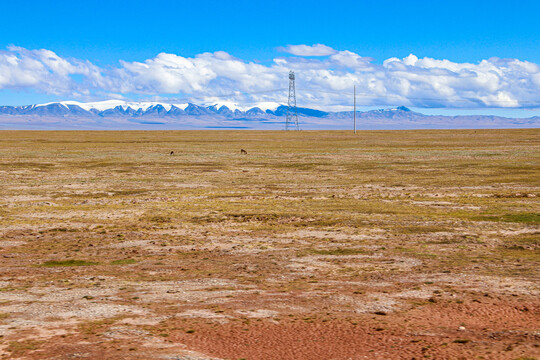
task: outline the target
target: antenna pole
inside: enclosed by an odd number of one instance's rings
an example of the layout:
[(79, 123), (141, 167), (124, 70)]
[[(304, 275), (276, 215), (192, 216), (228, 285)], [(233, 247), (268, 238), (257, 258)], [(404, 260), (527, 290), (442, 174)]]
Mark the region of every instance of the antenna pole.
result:
[(353, 111), (354, 115), (354, 132), (356, 135), (356, 86), (354, 86), (354, 113)]

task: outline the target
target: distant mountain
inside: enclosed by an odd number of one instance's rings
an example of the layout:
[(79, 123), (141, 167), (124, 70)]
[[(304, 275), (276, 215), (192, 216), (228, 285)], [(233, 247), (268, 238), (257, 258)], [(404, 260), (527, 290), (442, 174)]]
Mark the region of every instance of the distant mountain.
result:
[[(85, 103), (70, 101), (24, 106), (0, 106), (0, 129), (174, 129), (229, 128), (283, 129), (288, 107), (280, 104), (268, 102), (256, 104), (250, 107), (244, 107), (231, 103), (220, 103), (206, 106), (189, 103), (177, 104), (154, 102), (129, 102), (117, 100), (110, 100), (101, 102)], [(426, 115), (412, 111), (406, 107), (400, 106), (395, 108), (357, 112), (357, 125), (359, 129), (406, 129), (457, 128), (509, 128), (540, 127), (540, 117), (521, 119), (482, 115), (458, 116), (448, 116)], [(301, 129), (344, 129), (352, 127), (353, 111), (328, 112), (307, 108), (298, 107), (297, 112)]]
[[(25, 106), (6, 106), (0, 107), (0, 115), (27, 115), (50, 116), (87, 116), (116, 117), (120, 116), (135, 117), (147, 116), (154, 117), (170, 116), (175, 117), (187, 115), (197, 116), (206, 115), (216, 115), (229, 118), (242, 117), (262, 117), (269, 115), (280, 117), (286, 115), (288, 107), (284, 105), (267, 103), (250, 107), (241, 108), (234, 105), (216, 104), (208, 106), (203, 106), (190, 103), (184, 104), (144, 103), (136, 103), (113, 101), (103, 101), (105, 102), (93, 103), (62, 102)], [(297, 112), (299, 116), (318, 117), (329, 116), (328, 112), (298, 107)]]

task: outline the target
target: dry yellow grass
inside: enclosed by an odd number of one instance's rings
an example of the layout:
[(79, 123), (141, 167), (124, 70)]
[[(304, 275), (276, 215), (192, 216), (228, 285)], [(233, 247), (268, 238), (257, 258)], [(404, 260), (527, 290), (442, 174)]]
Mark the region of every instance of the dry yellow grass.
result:
[[(98, 336), (123, 329), (122, 345), (113, 343), (98, 349), (107, 352), (119, 345), (131, 358), (145, 358), (140, 351), (142, 342), (158, 347), (171, 340), (158, 334), (176, 331), (168, 320), (172, 317), (206, 321), (229, 322), (253, 317), (279, 319), (291, 315), (313, 319), (355, 319), (378, 312), (406, 314), (422, 306), (437, 307), (486, 295), (503, 300), (517, 298), (536, 305), (540, 280), (540, 129), (517, 130), (409, 131), (321, 132), (205, 131), (135, 132), (53, 132), (3, 131), (0, 137), (0, 313), (9, 315), (0, 321), (0, 352), (4, 356), (33, 356), (39, 350), (54, 352), (50, 339)], [(535, 351), (528, 342), (508, 356), (528, 356)], [(86, 332), (80, 330), (101, 319), (109, 319)], [(538, 315), (532, 324), (522, 324), (524, 328), (538, 326)], [(475, 353), (487, 355), (482, 346)]]

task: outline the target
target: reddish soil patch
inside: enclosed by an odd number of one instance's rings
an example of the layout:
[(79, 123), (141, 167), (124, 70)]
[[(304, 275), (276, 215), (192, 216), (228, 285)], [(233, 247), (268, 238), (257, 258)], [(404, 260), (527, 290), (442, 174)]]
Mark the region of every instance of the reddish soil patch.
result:
[[(256, 319), (238, 318), (229, 320), (173, 317), (163, 322), (156, 328), (152, 326), (125, 329), (121, 323), (99, 324), (91, 331), (74, 332), (42, 341), (37, 351), (13, 352), (10, 358), (33, 359), (69, 359), (78, 357), (92, 359), (258, 359), (308, 360), (323, 359), (481, 359), (537, 359), (540, 355), (540, 307), (536, 299), (511, 297), (505, 298), (480, 297), (471, 293), (463, 303), (443, 301), (431, 302), (407, 311), (384, 314), (328, 315), (323, 313), (298, 315), (292, 314), (276, 319)], [(20, 333), (19, 341), (29, 334)]]
[(431, 305), (405, 313), (381, 315), (365, 315), (357, 318), (325, 320), (320, 318), (284, 319), (277, 322), (267, 320), (244, 322), (236, 321), (222, 324), (181, 321), (181, 328), (193, 327), (194, 333), (177, 333), (171, 339), (205, 354), (227, 359), (294, 359), (298, 360), (319, 359), (418, 359), (422, 358), (453, 359), (487, 358), (494, 359), (515, 359), (540, 355), (540, 333), (536, 332), (540, 324), (539, 305), (533, 303), (490, 301), (480, 303), (475, 301), (465, 304), (455, 304)]

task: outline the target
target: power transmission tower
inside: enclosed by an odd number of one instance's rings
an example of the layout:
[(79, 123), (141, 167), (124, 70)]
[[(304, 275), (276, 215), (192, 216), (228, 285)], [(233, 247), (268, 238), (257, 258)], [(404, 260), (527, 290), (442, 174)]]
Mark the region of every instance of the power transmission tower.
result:
[(289, 128), (293, 126), (294, 121), (295, 130), (299, 130), (298, 118), (296, 102), (295, 85), (295, 73), (291, 70), (289, 74), (289, 89), (288, 104), (286, 122), (285, 126), (285, 130), (289, 130)]

